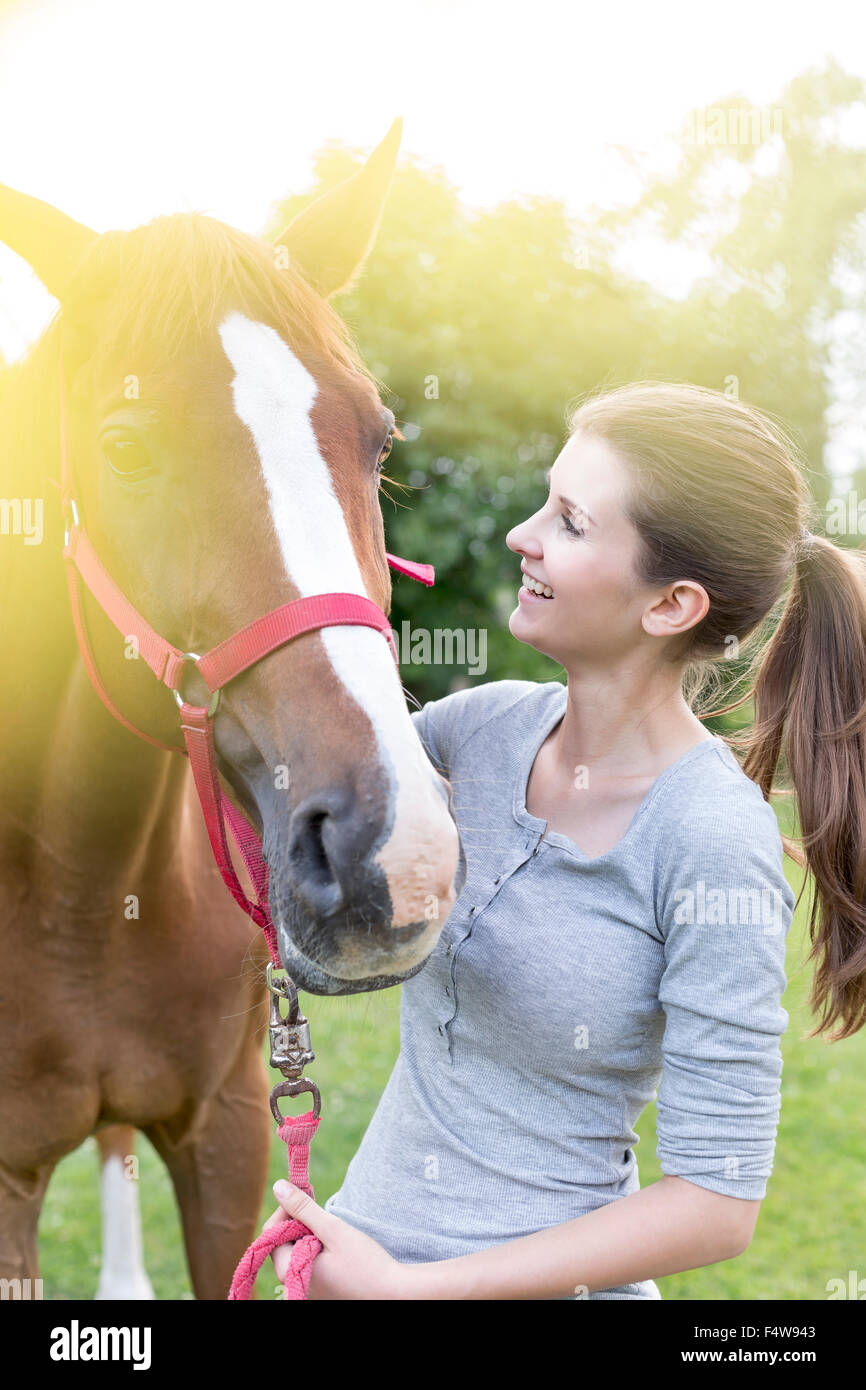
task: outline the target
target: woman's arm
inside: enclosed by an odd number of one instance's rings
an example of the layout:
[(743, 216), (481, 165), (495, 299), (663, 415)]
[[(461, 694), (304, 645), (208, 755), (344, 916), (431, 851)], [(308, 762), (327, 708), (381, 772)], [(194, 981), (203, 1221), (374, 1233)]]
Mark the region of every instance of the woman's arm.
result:
[(659, 1277), (733, 1258), (744, 1251), (752, 1238), (761, 1202), (718, 1194), (679, 1177), (667, 1175), (647, 1187), (574, 1220), (472, 1254), (444, 1260), (404, 1266), (406, 1298), (471, 1300), (546, 1299), (566, 1297)]

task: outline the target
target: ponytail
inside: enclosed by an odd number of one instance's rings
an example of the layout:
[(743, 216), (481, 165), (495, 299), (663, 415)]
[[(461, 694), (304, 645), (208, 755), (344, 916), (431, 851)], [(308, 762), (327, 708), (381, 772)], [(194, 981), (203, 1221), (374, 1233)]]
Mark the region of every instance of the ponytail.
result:
[(758, 674), (753, 691), (755, 716), (752, 728), (743, 736), (727, 736), (738, 752), (744, 748), (743, 770), (768, 800), (782, 753), (797, 802), (802, 835), (798, 843), (782, 835), (785, 850), (814, 876), (815, 888), (809, 921), (810, 959), (816, 961), (809, 1007), (822, 1017), (810, 1037), (838, 1024), (829, 1042), (850, 1037), (866, 1023), (866, 554), (843, 550), (825, 538), (804, 534), (796, 553), (793, 582), (775, 634), (758, 654)]

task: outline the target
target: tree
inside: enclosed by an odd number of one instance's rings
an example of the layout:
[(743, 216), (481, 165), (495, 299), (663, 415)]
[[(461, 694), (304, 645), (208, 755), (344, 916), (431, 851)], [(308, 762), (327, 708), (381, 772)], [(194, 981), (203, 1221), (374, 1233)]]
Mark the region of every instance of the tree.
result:
[[(487, 632), (487, 667), (474, 673), (451, 663), (416, 665), (402, 649), (404, 683), (423, 701), (475, 680), (563, 678), (560, 668), (510, 636), (506, 622), (518, 599), (519, 560), (503, 543), (508, 530), (539, 507), (546, 493), (544, 474), (564, 442), (566, 407), (587, 390), (640, 378), (684, 380), (728, 390), (780, 416), (803, 445), (817, 502), (823, 506), (830, 488), (823, 461), (829, 395), (827, 326), (849, 303), (837, 280), (839, 265), (863, 266), (857, 221), (866, 205), (866, 165), (841, 137), (841, 117), (864, 96), (862, 83), (831, 64), (821, 72), (804, 73), (785, 88), (773, 122), (758, 125), (756, 142), (711, 143), (683, 137), (679, 167), (668, 179), (644, 175), (642, 195), (628, 208), (577, 221), (554, 198), (522, 198), (481, 213), (465, 208), (444, 175), (404, 157), (397, 171), (375, 248), (357, 288), (337, 301), (407, 438), (392, 455), (387, 474), (410, 492), (386, 484), (383, 506), (389, 550), (435, 562), (438, 583), (429, 591), (396, 577), (391, 620), (399, 636), (405, 620), (414, 628)], [(649, 223), (676, 245), (703, 246), (713, 268), (679, 301), (614, 267), (617, 246)], [(361, 161), (349, 150), (331, 143), (319, 155), (311, 198), (348, 175)], [(308, 199), (294, 198), (280, 206), (273, 233)], [(742, 97), (709, 108), (752, 115)]]

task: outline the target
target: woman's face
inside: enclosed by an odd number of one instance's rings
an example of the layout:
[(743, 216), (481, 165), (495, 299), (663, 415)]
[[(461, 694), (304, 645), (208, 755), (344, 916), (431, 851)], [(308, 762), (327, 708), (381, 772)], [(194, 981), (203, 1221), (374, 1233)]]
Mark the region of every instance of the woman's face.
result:
[(552, 598), (536, 597), (523, 586), (508, 625), (513, 636), (569, 668), (574, 664), (608, 666), (630, 652), (643, 635), (640, 618), (652, 601), (651, 591), (638, 587), (634, 578), (639, 536), (623, 512), (630, 474), (607, 443), (590, 435), (575, 435), (566, 443), (549, 472), (549, 496), (539, 511), (507, 533), (506, 545), (523, 557), (520, 569), (552, 590)]

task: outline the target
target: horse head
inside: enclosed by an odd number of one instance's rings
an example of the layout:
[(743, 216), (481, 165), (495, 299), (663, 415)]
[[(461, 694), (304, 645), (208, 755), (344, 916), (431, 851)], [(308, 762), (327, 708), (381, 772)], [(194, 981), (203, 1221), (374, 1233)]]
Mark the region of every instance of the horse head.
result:
[[(392, 595), (378, 485), (396, 425), (328, 298), (351, 283), (369, 252), (393, 172), (400, 135), (398, 121), (360, 172), (303, 210), (271, 245), (199, 213), (168, 214), (132, 230), (98, 234), (37, 199), (0, 187), (0, 238), (26, 259), (61, 306), (54, 324), (66, 387), (67, 451), (74, 465), (78, 506), (101, 561), (129, 600), (157, 632), (183, 651), (206, 651), (260, 616), (296, 598), (335, 591), (363, 595), (388, 613)], [(459, 847), (447, 785), (430, 764), (410, 719), (389, 645), (370, 627), (333, 626), (303, 634), (226, 685), (213, 726), (218, 765), (230, 795), (260, 832), (269, 869), (270, 907), (284, 964), (300, 988), (316, 993), (355, 993), (393, 985), (423, 968), (453, 903)], [(87, 602), (87, 625), (103, 685), (115, 706), (152, 737), (181, 749), (176, 704), (94, 604)], [(188, 699), (208, 699), (194, 666), (183, 677)]]

